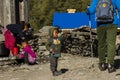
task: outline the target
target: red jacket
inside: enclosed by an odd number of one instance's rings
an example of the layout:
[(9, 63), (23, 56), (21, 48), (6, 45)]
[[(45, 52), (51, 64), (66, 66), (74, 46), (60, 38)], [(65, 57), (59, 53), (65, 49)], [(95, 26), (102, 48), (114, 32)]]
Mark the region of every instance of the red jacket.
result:
[(10, 49), (8, 50), (13, 50), (13, 49), (15, 45), (15, 39), (11, 32), (8, 30), (6, 30), (4, 34), (5, 40), (5, 44), (6, 48)]

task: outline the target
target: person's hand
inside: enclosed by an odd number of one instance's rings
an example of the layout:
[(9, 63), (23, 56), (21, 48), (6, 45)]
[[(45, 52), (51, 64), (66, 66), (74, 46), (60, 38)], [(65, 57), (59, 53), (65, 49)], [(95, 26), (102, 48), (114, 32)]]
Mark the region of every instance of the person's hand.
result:
[(55, 50), (51, 49), (50, 48), (50, 53), (55, 54), (57, 52)]
[(17, 47), (23, 48), (22, 45), (18, 44), (17, 43)]
[(52, 50), (52, 54), (55, 54), (54, 50), (53, 52)]
[(23, 40), (25, 40), (25, 37), (20, 38)]
[(86, 12), (88, 16), (90, 14), (89, 9), (90, 6), (87, 6)]

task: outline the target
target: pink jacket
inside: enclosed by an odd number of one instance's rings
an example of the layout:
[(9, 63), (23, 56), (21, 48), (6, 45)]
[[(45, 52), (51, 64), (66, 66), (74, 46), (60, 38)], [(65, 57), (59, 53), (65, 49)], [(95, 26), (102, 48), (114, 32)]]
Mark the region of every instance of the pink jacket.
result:
[(36, 59), (36, 55), (34, 51), (32, 49), (30, 45), (28, 45), (24, 48), (23, 49), (22, 53), (23, 52), (21, 55), (21, 58), (24, 58), (24, 54), (23, 56), (24, 53), (28, 53), (28, 60), (30, 63), (34, 63)]

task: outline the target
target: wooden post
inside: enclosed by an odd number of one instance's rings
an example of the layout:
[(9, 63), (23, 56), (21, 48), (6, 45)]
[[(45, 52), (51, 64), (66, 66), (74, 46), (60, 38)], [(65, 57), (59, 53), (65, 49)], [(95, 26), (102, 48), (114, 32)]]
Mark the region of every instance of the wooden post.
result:
[(29, 4), (30, 0), (25, 0), (24, 4), (25, 3), (24, 5), (25, 9), (24, 7), (25, 14), (24, 12), (25, 17), (25, 21), (28, 21), (29, 19)]
[(11, 23), (11, 15), (10, 4), (10, 0), (4, 0), (3, 4), (4, 8), (3, 6), (4, 12), (3, 10), (4, 14), (4, 26), (6, 26), (6, 25)]
[(3, 12), (3, 0), (0, 0), (0, 24), (3, 25), (4, 25), (4, 21)]
[(28, 21), (28, 12), (29, 11), (28, 4), (29, 6), (28, 2), (30, 1), (26, 0), (23, 0), (23, 2), (21, 2), (19, 6), (20, 12), (20, 21)]
[(20, 2), (19, 7), (20, 19), (20, 21), (25, 21), (24, 16), (25, 18), (24, 13), (24, 1), (22, 2)]
[(9, 25), (7, 24), (15, 23), (15, 0), (0, 0), (0, 24), (2, 24), (4, 26)]
[(2, 24), (4, 26), (9, 25), (7, 24), (18, 23), (20, 21), (28, 21), (28, 8), (29, 10), (28, 5), (28, 1), (30, 0), (22, 0), (24, 1), (20, 3), (16, 0), (0, 0), (0, 24)]
[(11, 23), (14, 24), (16, 23), (16, 19), (14, 18), (16, 18), (15, 9), (15, 0), (11, 0), (10, 5), (11, 3), (10, 7), (11, 13)]

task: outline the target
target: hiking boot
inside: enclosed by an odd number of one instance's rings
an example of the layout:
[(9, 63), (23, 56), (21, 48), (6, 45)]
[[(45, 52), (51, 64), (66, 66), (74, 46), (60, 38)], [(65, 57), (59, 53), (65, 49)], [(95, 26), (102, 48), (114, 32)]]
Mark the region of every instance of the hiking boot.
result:
[(53, 76), (57, 76), (62, 74), (62, 72), (60, 71), (55, 71), (54, 73), (53, 71)]
[(108, 65), (108, 72), (111, 73), (116, 71), (115, 67), (113, 66), (115, 65), (109, 64)]
[(99, 66), (98, 66), (101, 72), (102, 71), (103, 71), (107, 69), (106, 63), (99, 63)]

